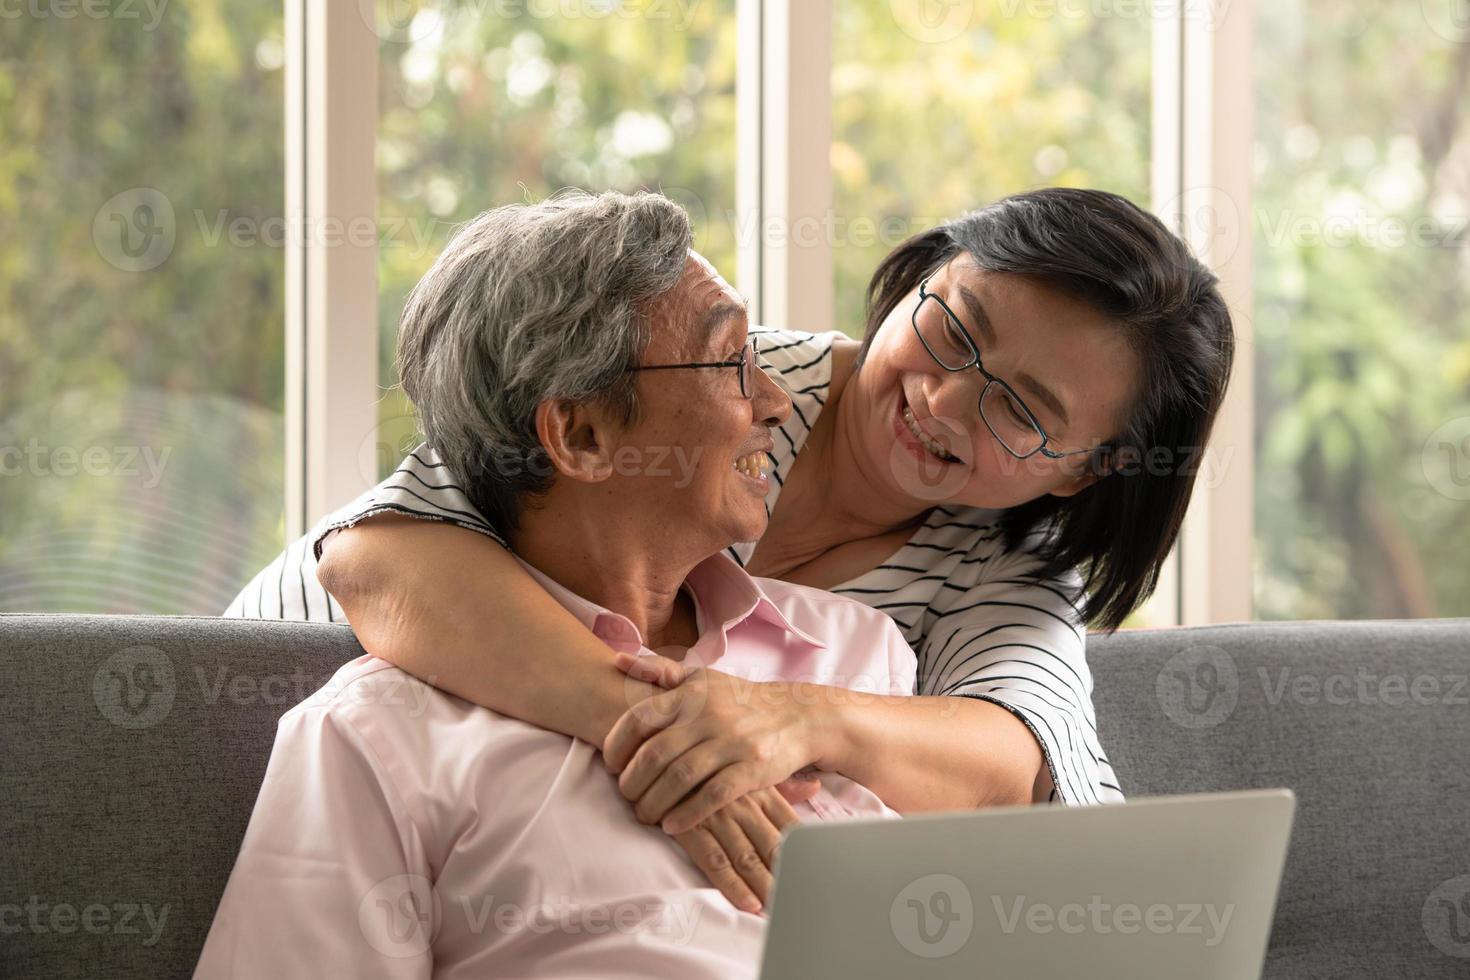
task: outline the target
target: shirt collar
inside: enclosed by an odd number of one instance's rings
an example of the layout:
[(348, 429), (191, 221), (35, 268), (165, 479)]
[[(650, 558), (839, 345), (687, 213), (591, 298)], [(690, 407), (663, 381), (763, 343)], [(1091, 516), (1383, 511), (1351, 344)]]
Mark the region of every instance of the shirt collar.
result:
[(694, 592), (706, 615), (726, 631), (748, 618), (754, 617), (792, 634), (819, 648), (826, 648), (824, 642), (793, 624), (761, 587), (759, 582), (722, 551), (710, 556), (695, 567), (686, 578), (686, 583)]
[[(717, 627), (722, 634), (750, 618), (755, 618), (796, 636), (815, 647), (826, 649), (824, 642), (791, 622), (755, 579), (722, 551), (714, 554), (700, 562), (686, 577), (685, 584), (693, 593), (706, 618), (707, 632)], [(576, 594), (516, 555), (517, 561), (555, 598), (595, 634), (619, 647), (626, 645), (636, 650), (644, 643), (628, 618)]]

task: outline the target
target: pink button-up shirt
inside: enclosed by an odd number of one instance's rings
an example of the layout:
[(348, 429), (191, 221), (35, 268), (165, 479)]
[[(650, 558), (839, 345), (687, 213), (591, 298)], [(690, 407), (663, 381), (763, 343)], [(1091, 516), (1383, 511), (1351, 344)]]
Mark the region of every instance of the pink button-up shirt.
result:
[[(199, 963), (197, 977), (537, 977), (720, 978), (756, 976), (765, 919), (731, 906), (667, 834), (638, 822), (594, 746), (492, 712), (423, 684), (380, 658), (365, 656), (346, 664), (323, 689), (283, 715), (259, 798)], [(871, 607), (818, 590), (749, 576), (723, 553), (698, 564), (685, 581), (696, 605), (700, 637), (686, 659), (752, 680), (805, 681), (887, 694), (911, 694), (916, 660), (893, 621)], [(837, 774), (823, 773), (820, 793), (794, 808), (802, 820), (897, 816), (869, 790)], [(629, 619), (578, 597), (527, 565), (530, 573), (609, 646), (650, 655)]]

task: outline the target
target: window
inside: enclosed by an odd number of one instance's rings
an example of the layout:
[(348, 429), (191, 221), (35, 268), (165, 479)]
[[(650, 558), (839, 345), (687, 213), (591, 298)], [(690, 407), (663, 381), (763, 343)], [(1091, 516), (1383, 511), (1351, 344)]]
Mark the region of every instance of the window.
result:
[(1361, 0), (1283, 0), (1259, 10), (1254, 233), (1256, 277), (1256, 615), (1262, 619), (1460, 616), (1470, 614), (1470, 410), (1470, 252), (1470, 115), (1463, 96), (1470, 44), (1447, 4), (1384, 5)]
[[(1255, 340), (1241, 345), (1228, 435), (1240, 485), (1195, 489), (1201, 526), (1133, 626), (1193, 621), (1245, 615), (1249, 575), (1261, 619), (1470, 615), (1470, 330), (1466, 330), (1470, 164), (1463, 91), (1470, 69), (1470, 28), (1446, 5), (1293, 0), (1218, 11), (1228, 21), (1199, 25), (1199, 4), (1166, 16), (1157, 4), (935, 3), (930, 0), (721, 0), (698, 4), (404, 0), (292, 8), (235, 0), (176, 0), (164, 6), (30, 4), (7, 16), (10, 44), (0, 59), (0, 217), (23, 232), (0, 243), (0, 610), (214, 613), (297, 530), (392, 468), (416, 438), (416, 420), (394, 383), (393, 350), (401, 303), (458, 225), (488, 206), (542, 198), (565, 186), (662, 189), (692, 211), (697, 247), (753, 298), (770, 325), (862, 332), (864, 286), (877, 263), (907, 236), (1007, 194), (1052, 184), (1099, 186), (1151, 204), (1204, 185), (1242, 200), (1240, 262), (1215, 254)], [(331, 220), (339, 186), (351, 215), (371, 210), (375, 176), (378, 240), (353, 256), (298, 249), (287, 197), (314, 209), (304, 222)], [(1254, 52), (1255, 177), (1247, 163), (1246, 112), (1231, 111), (1235, 65)], [(781, 220), (821, 218), (819, 241), (781, 246)], [(322, 112), (352, 133), (323, 150)], [(1231, 540), (1255, 545), (1255, 567), (1222, 552)], [(376, 323), (369, 291), (326, 287), (366, 281), (377, 263)], [(377, 127), (361, 90), (375, 65)], [(1236, 582), (1229, 605), (1205, 600)]]
[(18, 5), (7, 15), (0, 65), (0, 223), (10, 230), (0, 244), (0, 610), (218, 614), (250, 575), (279, 551), (283, 542), (283, 183), (282, 8), (259, 0), (176, 0), (166, 5)]
[(834, 3), (832, 89), (833, 248), (836, 326), (854, 336), (862, 335), (864, 290), (876, 264), (906, 237), (1006, 195), (1045, 185), (1091, 186), (1116, 192), (1147, 205), (1150, 185), (1150, 24), (1143, 4), (1136, 17), (1089, 15), (1087, 8), (1037, 4), (935, 4), (867, 1)]
[[(1147, 207), (1150, 192), (1151, 24), (1147, 5), (1110, 8), (1045, 4), (954, 4), (834, 2), (831, 160), (835, 214), (832, 231), (836, 326), (854, 337), (863, 336), (865, 287), (877, 264), (907, 237), (1005, 196), (1044, 185), (1088, 186), (1113, 191)], [(1166, 581), (1153, 601), (1133, 615), (1129, 627), (1172, 624), (1174, 595)]]
[[(734, 282), (735, 114), (735, 0), (712, 3), (629, 5), (598, 3), (428, 6), (390, 22), (387, 8), (379, 9), (380, 110), (377, 149), (379, 192), (379, 339), (381, 387), (389, 390), (397, 381), (393, 362), (398, 320), (406, 294), (432, 263), (456, 225), (490, 206), (542, 199), (561, 188), (661, 190), (685, 206), (695, 221), (695, 246)], [(401, 390), (391, 389), (379, 404), (378, 467), (386, 476), (415, 443), (416, 422)]]

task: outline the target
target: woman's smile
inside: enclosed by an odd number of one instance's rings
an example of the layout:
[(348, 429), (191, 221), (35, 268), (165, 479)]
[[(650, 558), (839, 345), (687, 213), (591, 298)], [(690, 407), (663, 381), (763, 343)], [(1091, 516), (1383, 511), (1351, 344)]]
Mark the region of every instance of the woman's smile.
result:
[(892, 428), (899, 442), (908, 449), (919, 460), (936, 460), (946, 464), (953, 464), (961, 462), (959, 458), (945, 450), (941, 443), (929, 436), (921, 429), (909, 404), (900, 389)]

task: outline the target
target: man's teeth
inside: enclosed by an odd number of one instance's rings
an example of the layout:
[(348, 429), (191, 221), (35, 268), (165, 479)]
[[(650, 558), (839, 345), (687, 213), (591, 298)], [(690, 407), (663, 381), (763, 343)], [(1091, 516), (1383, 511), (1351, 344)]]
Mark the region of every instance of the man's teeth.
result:
[(766, 453), (758, 452), (737, 458), (734, 462), (734, 469), (749, 477), (757, 479), (765, 479), (763, 470), (767, 464)]
[(906, 407), (903, 412), (903, 419), (907, 428), (924, 447), (933, 455), (947, 462), (954, 462), (958, 459), (943, 449), (942, 445), (925, 434), (918, 426), (910, 408)]

